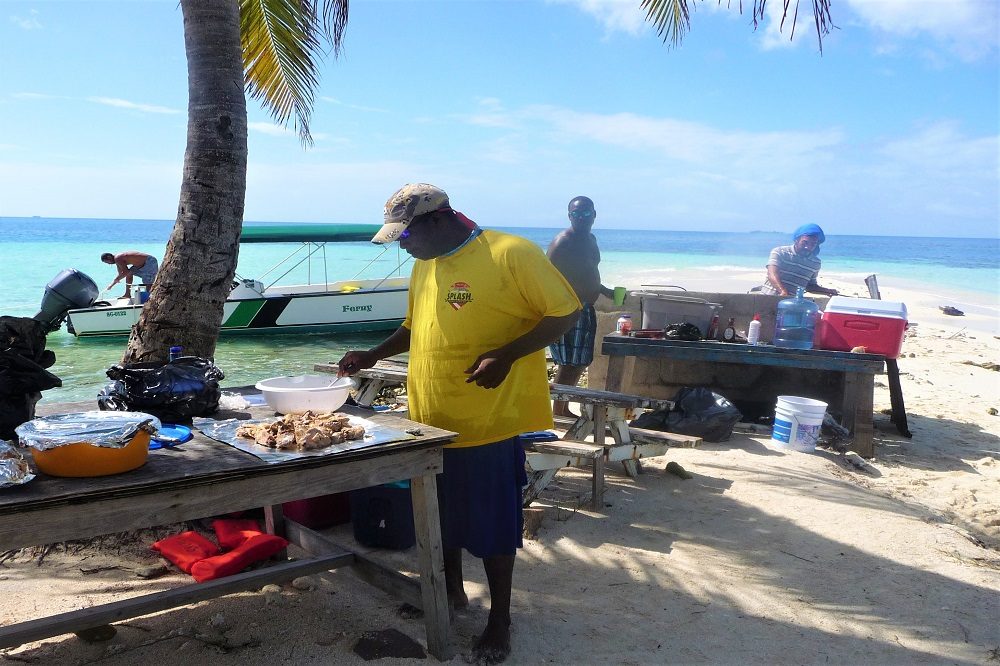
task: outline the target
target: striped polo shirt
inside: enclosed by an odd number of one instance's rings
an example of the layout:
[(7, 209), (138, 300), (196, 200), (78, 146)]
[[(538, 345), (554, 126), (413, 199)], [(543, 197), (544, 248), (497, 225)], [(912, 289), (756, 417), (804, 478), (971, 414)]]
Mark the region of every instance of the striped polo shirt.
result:
[[(798, 287), (805, 289), (811, 284), (815, 284), (821, 265), (821, 261), (816, 254), (802, 255), (796, 253), (793, 245), (775, 247), (770, 254), (767, 266), (777, 266), (778, 276), (788, 293), (793, 295)], [(761, 289), (761, 293), (775, 295), (780, 294), (780, 290), (770, 282), (769, 277)]]

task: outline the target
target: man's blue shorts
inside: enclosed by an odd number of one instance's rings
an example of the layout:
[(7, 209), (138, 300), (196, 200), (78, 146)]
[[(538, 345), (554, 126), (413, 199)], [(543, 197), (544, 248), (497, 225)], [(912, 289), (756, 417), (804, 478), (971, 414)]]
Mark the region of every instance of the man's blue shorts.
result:
[(437, 476), (443, 546), (446, 551), (463, 548), (475, 556), (481, 558), (514, 554), (522, 545), (523, 516), (522, 511), (522, 489), (527, 483), (525, 468), (525, 453), (517, 437), (498, 442), (472, 447), (443, 449), (443, 473)]
[(575, 324), (555, 343), (549, 346), (550, 353), (555, 363), (560, 366), (589, 366), (593, 360), (594, 343), (597, 325), (596, 318), (596, 312), (592, 304), (586, 304)]

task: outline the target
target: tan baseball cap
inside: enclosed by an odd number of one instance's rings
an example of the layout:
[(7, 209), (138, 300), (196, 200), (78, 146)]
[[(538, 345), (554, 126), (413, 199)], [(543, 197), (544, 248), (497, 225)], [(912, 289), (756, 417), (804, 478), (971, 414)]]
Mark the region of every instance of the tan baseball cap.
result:
[(371, 242), (378, 244), (387, 244), (398, 240), (399, 236), (414, 218), (434, 211), (451, 208), (448, 196), (442, 189), (426, 183), (406, 184), (394, 193), (387, 201), (384, 208), (384, 222), (382, 228), (376, 233)]

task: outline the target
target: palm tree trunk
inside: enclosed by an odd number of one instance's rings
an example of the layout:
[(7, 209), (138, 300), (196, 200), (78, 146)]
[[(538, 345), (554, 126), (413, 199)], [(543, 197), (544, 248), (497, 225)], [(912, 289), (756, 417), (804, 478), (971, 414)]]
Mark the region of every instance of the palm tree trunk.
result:
[(182, 344), (185, 355), (213, 357), (223, 314), (223, 305), (230, 291), (238, 257), (238, 240), (243, 221), (247, 160), (247, 120), (238, 0), (181, 0), (189, 78), (188, 132), (178, 212), (162, 265), (137, 325), (132, 330), (123, 362), (166, 360), (169, 346)]

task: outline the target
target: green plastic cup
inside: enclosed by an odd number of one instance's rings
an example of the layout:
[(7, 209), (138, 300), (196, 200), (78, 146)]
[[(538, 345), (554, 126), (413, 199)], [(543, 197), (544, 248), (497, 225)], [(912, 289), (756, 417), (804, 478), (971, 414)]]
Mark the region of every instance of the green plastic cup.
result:
[(613, 299), (616, 306), (620, 306), (623, 305), (626, 297), (626, 287), (615, 287)]

